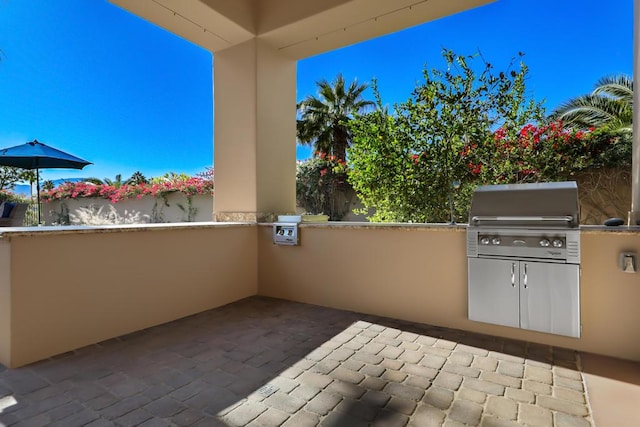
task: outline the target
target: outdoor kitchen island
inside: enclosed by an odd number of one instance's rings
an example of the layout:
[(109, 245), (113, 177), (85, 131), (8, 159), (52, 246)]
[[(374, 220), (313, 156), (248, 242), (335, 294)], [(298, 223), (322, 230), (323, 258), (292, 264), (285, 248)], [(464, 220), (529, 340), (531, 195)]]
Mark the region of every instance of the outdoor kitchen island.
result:
[(16, 367), (252, 296), (261, 295), (532, 342), (640, 361), (640, 342), (636, 337), (640, 318), (640, 282), (637, 275), (621, 272), (617, 264), (620, 251), (640, 251), (640, 228), (583, 227), (581, 235), (581, 338), (573, 338), (470, 321), (467, 317), (466, 225), (335, 223), (300, 225), (300, 246), (274, 246), (271, 224), (239, 223), (192, 223), (142, 226), (8, 228), (0, 233), (0, 362), (7, 367)]
[(324, 223), (326, 224), (300, 224), (300, 246), (284, 247), (273, 245), (271, 224), (259, 225), (259, 294), (319, 305), (373, 314), (490, 335), (545, 344), (640, 361), (640, 342), (637, 338), (637, 328), (640, 323), (640, 311), (636, 308), (640, 297), (640, 280), (637, 274), (623, 273), (619, 267), (619, 253), (630, 251), (640, 252), (640, 227), (611, 227), (592, 226), (580, 227), (581, 267), (580, 287), (581, 337), (575, 338), (472, 321), (468, 319), (466, 225), (421, 224)]

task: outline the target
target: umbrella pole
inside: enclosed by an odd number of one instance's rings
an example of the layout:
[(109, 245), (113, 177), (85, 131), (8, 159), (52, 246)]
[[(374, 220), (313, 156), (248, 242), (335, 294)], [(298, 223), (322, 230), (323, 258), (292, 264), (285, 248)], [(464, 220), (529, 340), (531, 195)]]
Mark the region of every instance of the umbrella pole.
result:
[(37, 205), (38, 217), (38, 221), (37, 225), (39, 226), (41, 222), (41, 216), (40, 197), (40, 187), (39, 174), (39, 170), (40, 169), (36, 168), (36, 172), (37, 190)]

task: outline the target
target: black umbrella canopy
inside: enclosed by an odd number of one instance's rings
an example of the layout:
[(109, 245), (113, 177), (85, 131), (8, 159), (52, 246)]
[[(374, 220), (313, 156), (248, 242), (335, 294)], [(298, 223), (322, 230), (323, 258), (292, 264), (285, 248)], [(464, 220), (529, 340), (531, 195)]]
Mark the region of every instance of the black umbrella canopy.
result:
[(67, 153), (34, 140), (34, 141), (0, 150), (0, 166), (7, 166), (25, 169), (58, 168), (80, 169), (92, 163)]
[(41, 221), (40, 200), (39, 169), (46, 168), (60, 168), (81, 169), (92, 163), (67, 153), (34, 140), (34, 141), (0, 150), (0, 166), (6, 166), (27, 169), (36, 169), (37, 180), (38, 225)]

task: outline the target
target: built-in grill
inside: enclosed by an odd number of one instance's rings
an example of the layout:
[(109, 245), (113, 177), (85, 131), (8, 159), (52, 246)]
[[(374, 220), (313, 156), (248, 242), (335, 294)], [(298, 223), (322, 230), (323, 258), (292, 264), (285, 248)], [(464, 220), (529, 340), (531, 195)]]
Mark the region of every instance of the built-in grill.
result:
[(476, 189), (471, 206), (467, 235), (469, 319), (477, 321), (575, 337), (580, 337), (580, 299), (579, 295), (580, 255), (579, 207), (577, 186), (575, 182), (558, 182), (552, 183), (517, 184), (481, 186)]

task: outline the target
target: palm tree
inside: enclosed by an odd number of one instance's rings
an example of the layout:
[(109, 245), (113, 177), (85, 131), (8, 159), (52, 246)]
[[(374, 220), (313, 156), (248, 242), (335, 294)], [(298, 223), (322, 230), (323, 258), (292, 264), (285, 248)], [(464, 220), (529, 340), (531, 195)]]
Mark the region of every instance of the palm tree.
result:
[(341, 160), (345, 160), (347, 147), (350, 143), (350, 135), (346, 125), (353, 115), (364, 111), (367, 107), (372, 106), (373, 102), (362, 99), (362, 94), (367, 88), (368, 84), (359, 84), (354, 80), (347, 88), (342, 74), (338, 74), (334, 81), (330, 83), (326, 80), (316, 82), (318, 89), (318, 97), (310, 95), (297, 105), (301, 117), (297, 122), (297, 137), (300, 143), (314, 146), (316, 152), (326, 153), (332, 155)]
[(116, 188), (119, 188), (123, 183), (121, 174), (117, 174), (114, 180), (108, 179), (110, 178), (105, 178), (104, 180), (94, 177), (87, 178), (83, 181), (97, 185), (105, 185), (112, 186)]
[(579, 96), (562, 104), (554, 110), (550, 117), (554, 120), (561, 120), (572, 126), (579, 128), (601, 127), (606, 125), (614, 129), (631, 130), (633, 114), (633, 78), (627, 75), (606, 76), (598, 81), (594, 90), (591, 94)]
[(41, 189), (47, 191), (53, 190), (53, 189), (55, 186), (54, 182), (51, 180), (44, 180)]
[(125, 181), (126, 186), (127, 185), (131, 185), (148, 184), (148, 179), (139, 171), (135, 171), (130, 178)]

